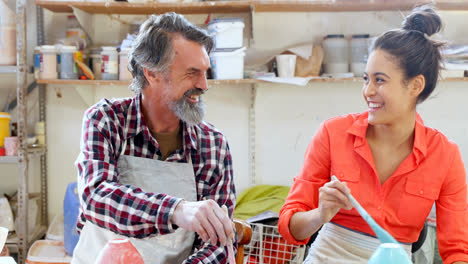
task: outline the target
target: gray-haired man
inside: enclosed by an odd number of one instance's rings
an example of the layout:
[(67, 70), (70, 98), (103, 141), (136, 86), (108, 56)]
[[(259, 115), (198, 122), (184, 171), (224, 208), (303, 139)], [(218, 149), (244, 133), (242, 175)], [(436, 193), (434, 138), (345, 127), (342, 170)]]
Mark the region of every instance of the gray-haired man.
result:
[[(81, 232), (80, 239), (75, 249), (73, 263), (93, 263), (100, 251), (109, 239), (125, 237), (129, 238), (141, 254), (146, 263), (226, 263), (226, 243), (233, 234), (231, 219), (235, 201), (235, 192), (230, 151), (225, 137), (213, 126), (203, 121), (205, 110), (201, 96), (207, 89), (206, 72), (210, 66), (208, 54), (213, 45), (213, 40), (203, 31), (193, 25), (180, 15), (172, 13), (159, 16), (152, 15), (141, 27), (130, 55), (129, 68), (133, 75), (132, 89), (136, 95), (132, 98), (109, 100), (104, 99), (86, 111), (83, 120), (83, 131), (80, 154), (77, 160), (79, 191), (81, 205), (78, 228)], [(221, 209), (222, 204), (227, 206), (230, 218)]]

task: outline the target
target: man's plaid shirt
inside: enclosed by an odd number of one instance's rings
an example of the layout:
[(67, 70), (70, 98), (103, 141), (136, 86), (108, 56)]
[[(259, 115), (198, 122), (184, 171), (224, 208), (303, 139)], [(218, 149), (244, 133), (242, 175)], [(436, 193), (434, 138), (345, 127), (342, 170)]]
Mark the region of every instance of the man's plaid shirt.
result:
[[(80, 198), (80, 214), (77, 228), (80, 232), (87, 220), (124, 236), (142, 238), (158, 234), (167, 234), (175, 231), (176, 226), (171, 225), (170, 220), (176, 206), (181, 199), (161, 193), (152, 193), (144, 192), (136, 186), (123, 185), (119, 184), (118, 159), (126, 141), (125, 155), (162, 160), (162, 155), (157, 142), (151, 134), (140, 109), (141, 94), (131, 98), (108, 100), (104, 99), (85, 112), (83, 120), (82, 137), (80, 147), (81, 151), (76, 163), (78, 170), (78, 190)], [(191, 155), (195, 177), (198, 201), (205, 199), (212, 199), (220, 205), (227, 205), (231, 219), (235, 203), (235, 189), (233, 179), (232, 162), (228, 144), (223, 134), (210, 124), (203, 122), (193, 127), (182, 122), (183, 149), (177, 150), (165, 160), (169, 162), (187, 162), (187, 154)], [(205, 244), (197, 234), (194, 246), (195, 252), (185, 263), (227, 263), (226, 248)]]

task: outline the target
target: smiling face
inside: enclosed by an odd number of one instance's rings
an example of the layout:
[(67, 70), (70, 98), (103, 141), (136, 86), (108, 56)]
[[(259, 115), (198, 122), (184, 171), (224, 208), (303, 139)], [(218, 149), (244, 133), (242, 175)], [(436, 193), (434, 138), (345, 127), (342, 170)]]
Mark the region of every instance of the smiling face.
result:
[(404, 75), (402, 71), (399, 67), (395, 58), (387, 52), (379, 49), (372, 51), (369, 57), (364, 75), (363, 96), (368, 106), (368, 120), (370, 125), (390, 125), (395, 124), (414, 115), (416, 102), (418, 91), (412, 88), (414, 85), (414, 79), (404, 83)]
[(205, 109), (201, 96), (207, 89), (206, 72), (210, 66), (209, 56), (203, 46), (193, 41), (188, 40), (178, 35), (173, 35), (172, 48), (174, 53), (174, 57), (172, 63), (169, 67), (167, 73), (154, 73), (154, 77), (147, 78), (150, 86), (143, 90), (144, 97), (150, 100), (148, 101), (161, 102), (159, 106), (165, 108), (178, 118), (190, 124), (197, 124), (203, 120)]

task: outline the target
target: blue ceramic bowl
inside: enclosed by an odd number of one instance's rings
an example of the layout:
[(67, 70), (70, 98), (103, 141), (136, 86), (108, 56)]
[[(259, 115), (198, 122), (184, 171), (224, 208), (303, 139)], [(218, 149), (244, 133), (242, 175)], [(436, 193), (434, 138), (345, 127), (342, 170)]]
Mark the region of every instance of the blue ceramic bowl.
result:
[(411, 260), (406, 252), (399, 244), (391, 243), (382, 243), (373, 254), (369, 260), (367, 264), (412, 264)]

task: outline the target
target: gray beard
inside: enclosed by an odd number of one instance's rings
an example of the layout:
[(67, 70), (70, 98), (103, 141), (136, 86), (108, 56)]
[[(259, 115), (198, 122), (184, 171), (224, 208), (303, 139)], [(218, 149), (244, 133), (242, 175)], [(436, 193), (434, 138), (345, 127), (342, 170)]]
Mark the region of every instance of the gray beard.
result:
[(190, 125), (194, 125), (198, 124), (203, 121), (206, 110), (205, 109), (205, 104), (200, 95), (199, 102), (195, 104), (187, 103), (185, 96), (179, 100), (175, 102), (170, 102), (169, 107), (179, 119), (186, 123)]

